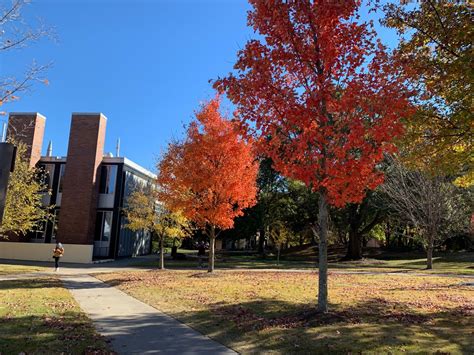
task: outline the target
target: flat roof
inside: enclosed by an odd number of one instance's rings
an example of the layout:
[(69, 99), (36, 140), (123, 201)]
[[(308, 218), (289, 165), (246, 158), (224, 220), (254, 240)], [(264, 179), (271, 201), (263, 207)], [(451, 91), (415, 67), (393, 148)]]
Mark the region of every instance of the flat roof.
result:
[[(101, 163), (107, 163), (124, 164), (124, 166), (144, 176), (152, 179), (156, 179), (156, 175), (147, 169), (143, 167), (129, 159), (125, 157), (116, 157), (104, 156)], [(42, 156), (39, 162), (46, 163), (67, 163), (67, 157), (63, 157), (59, 156), (55, 157)]]
[(157, 175), (153, 173), (147, 169), (129, 159), (125, 157), (114, 157), (104, 156), (102, 162), (105, 163), (122, 163), (127, 167), (150, 178), (155, 179), (156, 179)]
[(10, 111), (9, 116), (37, 116), (42, 118), (46, 120), (46, 117), (40, 113), (38, 112), (11, 112)]

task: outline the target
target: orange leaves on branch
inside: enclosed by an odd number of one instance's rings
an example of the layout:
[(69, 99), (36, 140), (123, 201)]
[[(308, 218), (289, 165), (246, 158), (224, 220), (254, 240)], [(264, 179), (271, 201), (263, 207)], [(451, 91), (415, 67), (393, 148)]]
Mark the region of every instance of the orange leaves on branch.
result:
[(243, 209), (253, 206), (256, 202), (256, 195), (257, 191), (256, 182), (258, 167), (254, 157), (251, 144), (243, 139), (233, 123), (222, 116), (219, 111), (220, 101), (216, 98), (204, 105), (200, 111), (196, 113), (196, 119), (189, 124), (187, 131), (187, 136), (184, 141), (171, 143), (167, 152), (159, 164), (159, 170), (158, 183), (160, 187), (159, 199), (173, 210), (181, 210), (185, 217), (197, 223), (200, 227), (213, 226), (222, 229), (232, 228), (234, 218), (243, 214)]
[(394, 151), (393, 140), (403, 133), (402, 119), (410, 115), (412, 111), (408, 101), (409, 95), (399, 71), (390, 55), (377, 39), (371, 24), (357, 21), (357, 13), (361, 2), (357, 0), (338, 1), (326, 0), (277, 1), (251, 0), (254, 9), (249, 12), (248, 23), (263, 39), (250, 40), (243, 50), (239, 51), (234, 73), (215, 82), (214, 87), (225, 93), (238, 109), (241, 126), (251, 135), (256, 137), (259, 152), (272, 158), (275, 168), (288, 177), (301, 180), (316, 191), (326, 191), (331, 204), (340, 207), (348, 203), (357, 203), (362, 200), (367, 189), (373, 189), (382, 182), (383, 177), (377, 168), (385, 153)]

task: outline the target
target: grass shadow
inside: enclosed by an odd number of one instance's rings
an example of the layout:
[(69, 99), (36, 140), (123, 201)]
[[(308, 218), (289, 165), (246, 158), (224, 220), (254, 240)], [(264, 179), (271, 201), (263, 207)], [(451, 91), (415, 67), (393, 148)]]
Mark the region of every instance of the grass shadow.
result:
[[(319, 353), (383, 352), (393, 350), (422, 352), (443, 349), (456, 352), (469, 353), (474, 352), (474, 344), (469, 330), (473, 325), (471, 310), (460, 310), (456, 309), (430, 313), (419, 312), (400, 302), (389, 302), (382, 299), (372, 298), (344, 309), (337, 305), (330, 305), (331, 312), (326, 314), (317, 313), (313, 304), (296, 304), (273, 299), (259, 299), (254, 301), (235, 304), (214, 304), (207, 310), (186, 312), (172, 315), (181, 321), (239, 351), (246, 352), (296, 352)], [(463, 325), (466, 331), (459, 331)]]

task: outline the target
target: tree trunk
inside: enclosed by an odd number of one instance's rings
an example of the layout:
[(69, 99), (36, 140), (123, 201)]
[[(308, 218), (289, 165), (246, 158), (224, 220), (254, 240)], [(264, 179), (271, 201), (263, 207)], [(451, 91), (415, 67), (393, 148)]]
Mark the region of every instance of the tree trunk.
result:
[(277, 265), (279, 265), (280, 259), (280, 251), (281, 247), (278, 247), (277, 252)]
[(319, 221), (319, 281), (318, 302), (318, 306), (317, 308), (319, 312), (326, 313), (328, 310), (328, 294), (327, 275), (328, 271), (327, 258), (327, 243), (328, 221), (328, 211), (326, 191), (323, 190), (320, 195), (319, 204), (318, 223)]
[(358, 260), (362, 259), (362, 245), (361, 236), (356, 232), (358, 231), (351, 228), (349, 232), (349, 240), (347, 253), (345, 258), (343, 259), (348, 260)]
[(262, 255), (264, 254), (264, 250), (265, 232), (265, 228), (261, 228), (259, 232), (260, 232), (259, 234), (258, 249), (258, 253)]
[(390, 246), (390, 242), (391, 232), (390, 223), (388, 222), (386, 223), (385, 236), (385, 247), (388, 249)]
[(430, 236), (428, 241), (427, 254), (427, 269), (429, 270), (433, 269), (433, 254), (434, 244), (434, 240), (433, 236)]
[(215, 248), (215, 227), (211, 225), (209, 233), (210, 243), (209, 255), (208, 268), (208, 272), (214, 272), (214, 268)]
[(165, 269), (164, 264), (164, 236), (161, 236), (160, 239), (160, 260), (159, 267), (162, 271), (163, 270)]

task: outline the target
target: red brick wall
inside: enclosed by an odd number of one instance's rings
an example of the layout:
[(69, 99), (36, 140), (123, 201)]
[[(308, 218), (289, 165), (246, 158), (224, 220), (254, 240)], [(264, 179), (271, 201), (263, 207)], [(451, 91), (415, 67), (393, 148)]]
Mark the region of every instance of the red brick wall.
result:
[(26, 144), (27, 146), (27, 157), (30, 162), (30, 166), (35, 166), (38, 161), (40, 160), (43, 141), (46, 118), (38, 113), (11, 113), (9, 116), (7, 136), (13, 138)]
[(66, 167), (63, 183), (63, 188), (57, 238), (61, 243), (80, 244), (92, 244), (94, 239), (94, 233), (98, 191), (98, 167), (103, 158), (106, 124), (106, 118), (101, 114), (73, 114), (70, 133)]

